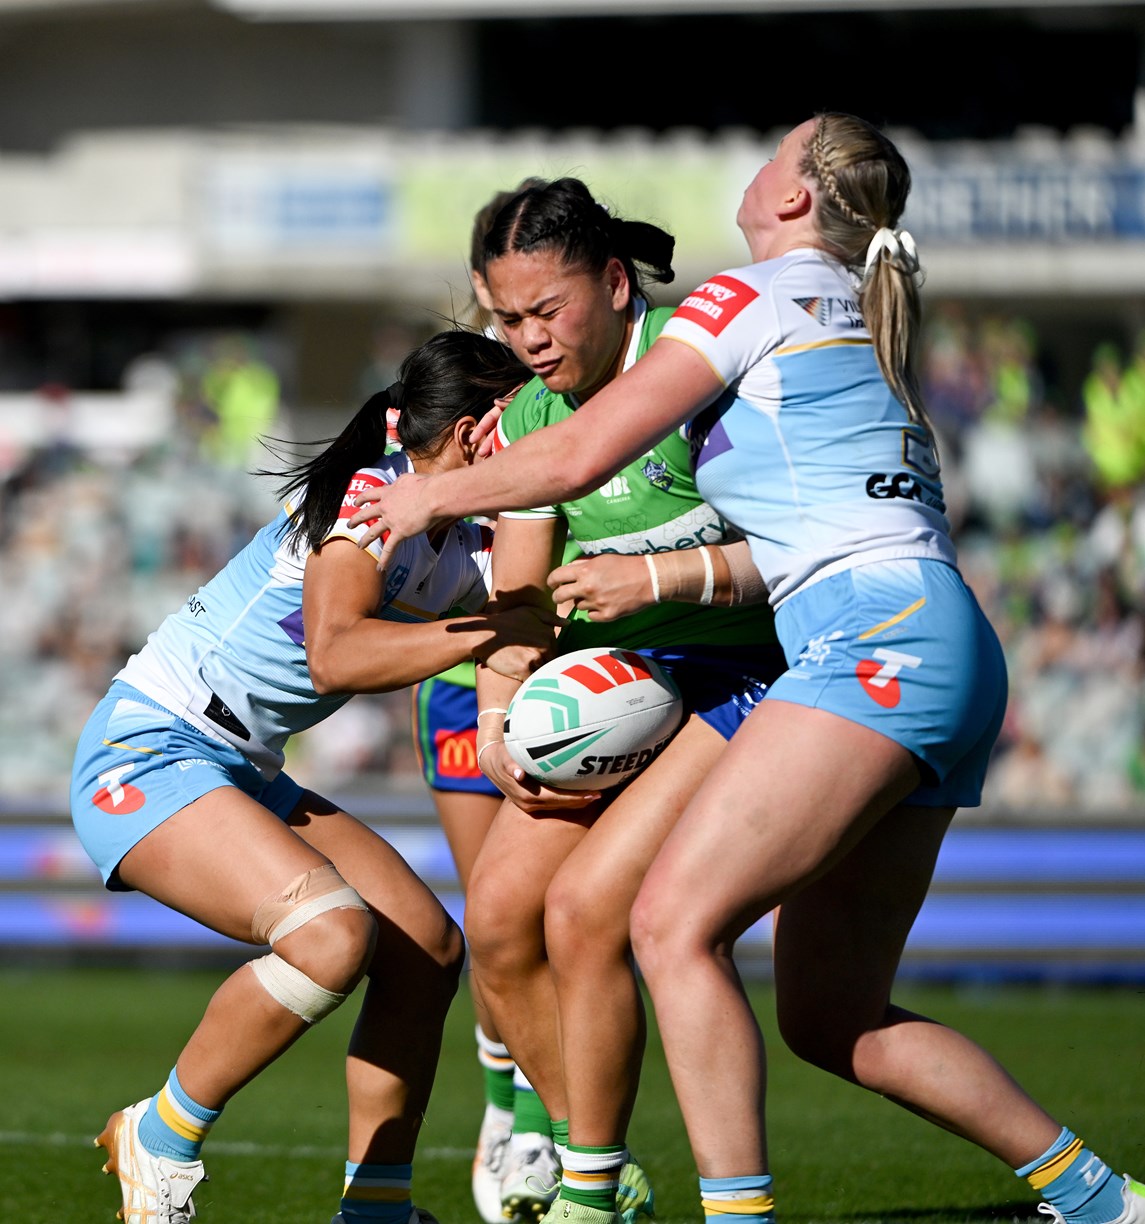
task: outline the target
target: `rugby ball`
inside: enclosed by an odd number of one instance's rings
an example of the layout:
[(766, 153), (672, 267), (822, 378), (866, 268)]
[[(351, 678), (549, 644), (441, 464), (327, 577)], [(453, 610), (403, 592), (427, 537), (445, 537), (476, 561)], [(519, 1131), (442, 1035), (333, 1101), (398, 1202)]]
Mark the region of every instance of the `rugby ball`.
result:
[(616, 786), (636, 774), (661, 752), (680, 725), (684, 708), (678, 687), (653, 659), (631, 650), (598, 647), (572, 651), (547, 662), (523, 683), (509, 704), (504, 726), (506, 748), (519, 766), (531, 777), (552, 787), (568, 790), (594, 790)]

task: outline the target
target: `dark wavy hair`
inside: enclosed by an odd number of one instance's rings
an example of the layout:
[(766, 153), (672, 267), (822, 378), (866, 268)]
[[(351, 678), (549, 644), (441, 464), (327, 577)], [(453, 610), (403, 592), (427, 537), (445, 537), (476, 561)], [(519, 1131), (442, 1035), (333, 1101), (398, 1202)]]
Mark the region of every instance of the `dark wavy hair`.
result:
[(434, 457), (445, 447), (454, 423), (468, 415), (480, 420), (496, 399), (507, 394), (530, 377), (530, 371), (520, 363), (509, 348), (496, 340), (459, 327), (436, 335), (408, 354), (400, 365), (398, 382), (371, 396), (338, 436), (315, 443), (324, 447), (319, 454), (272, 474), (280, 477), (279, 495), (284, 499), (304, 488), (307, 494), (291, 520), (288, 538), (306, 542), (312, 550), (318, 548), (334, 526), (351, 478), (359, 468), (376, 464), (386, 451), (386, 412), (391, 406), (401, 409), (396, 430), (403, 448), (413, 457)]
[(597, 201), (583, 181), (569, 176), (521, 189), (501, 207), (485, 232), (481, 267), (506, 254), (554, 250), (568, 267), (594, 273), (602, 272), (612, 257), (623, 264), (632, 291), (642, 293), (645, 280), (668, 285), (676, 276), (671, 266), (675, 241), (670, 233), (651, 223), (627, 220), (614, 215)]

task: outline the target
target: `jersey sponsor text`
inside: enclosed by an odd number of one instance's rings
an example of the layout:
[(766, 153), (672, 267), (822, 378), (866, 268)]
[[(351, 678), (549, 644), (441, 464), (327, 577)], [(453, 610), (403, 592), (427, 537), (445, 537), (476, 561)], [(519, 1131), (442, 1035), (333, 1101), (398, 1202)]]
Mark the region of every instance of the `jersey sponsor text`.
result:
[(696, 323), (713, 335), (719, 335), (730, 322), (747, 306), (759, 296), (757, 291), (738, 279), (725, 275), (719, 275), (701, 285), (680, 304), (674, 316)]

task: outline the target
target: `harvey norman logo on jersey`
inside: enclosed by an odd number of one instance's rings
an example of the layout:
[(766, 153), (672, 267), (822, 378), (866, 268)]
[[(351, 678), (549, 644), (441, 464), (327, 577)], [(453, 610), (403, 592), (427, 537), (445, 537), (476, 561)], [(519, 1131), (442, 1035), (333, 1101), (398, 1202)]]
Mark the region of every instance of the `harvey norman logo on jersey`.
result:
[(674, 316), (694, 322), (713, 335), (719, 335), (728, 324), (748, 305), (759, 296), (757, 291), (738, 279), (727, 275), (718, 275), (705, 282), (686, 298), (677, 309)]

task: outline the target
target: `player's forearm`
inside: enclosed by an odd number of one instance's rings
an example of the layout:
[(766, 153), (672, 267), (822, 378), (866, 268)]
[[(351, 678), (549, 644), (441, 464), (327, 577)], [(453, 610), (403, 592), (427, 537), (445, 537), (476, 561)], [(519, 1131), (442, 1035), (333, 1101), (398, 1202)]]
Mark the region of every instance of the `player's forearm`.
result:
[(311, 680), (317, 693), (373, 693), (400, 690), (470, 659), (492, 639), (493, 633), (485, 616), (446, 619), (429, 623), (405, 623), (365, 619), (354, 626), (306, 647)]
[(522, 510), (584, 495), (599, 487), (612, 473), (614, 465), (577, 453), (576, 430), (566, 439), (574, 420), (553, 425), (516, 439), (511, 446), (476, 464), (437, 475), (424, 486), (427, 507), (436, 522), (476, 514), (494, 514), (503, 510)]
[(673, 601), (725, 607), (740, 604), (764, 602), (767, 598), (767, 590), (751, 558), (750, 549), (745, 540), (723, 545), (706, 545), (699, 548), (645, 555), (654, 603)]
[(478, 704), (478, 718), (476, 742), (478, 756), (488, 744), (504, 741), (504, 724), (508, 706), (520, 685), (519, 681), (508, 678), (478, 663), (476, 671), (476, 692)]

